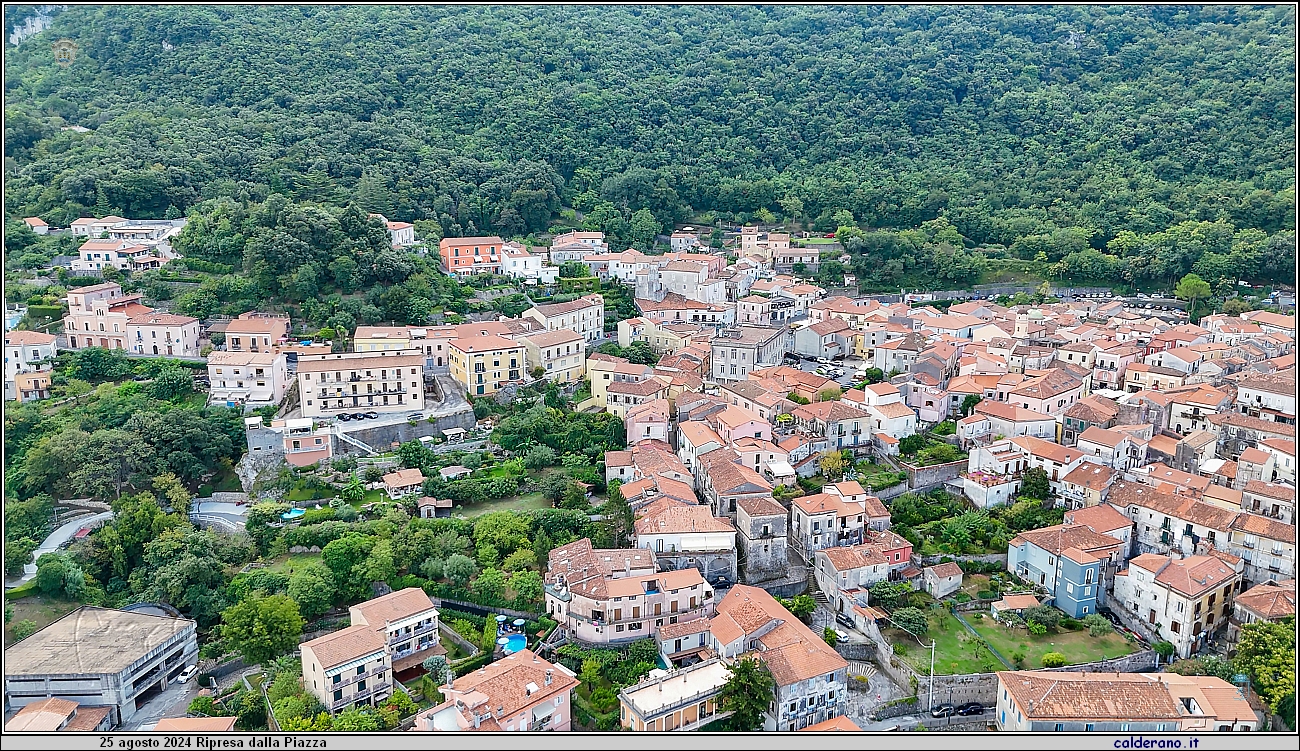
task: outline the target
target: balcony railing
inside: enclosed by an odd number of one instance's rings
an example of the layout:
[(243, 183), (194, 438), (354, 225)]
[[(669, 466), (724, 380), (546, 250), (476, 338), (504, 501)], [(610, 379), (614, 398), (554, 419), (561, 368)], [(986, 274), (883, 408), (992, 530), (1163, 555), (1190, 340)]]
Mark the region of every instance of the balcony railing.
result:
[(388, 640), (388, 644), (394, 644), (436, 631), (438, 628), (436, 622), (412, 628), (410, 632), (404, 630), (390, 634)]

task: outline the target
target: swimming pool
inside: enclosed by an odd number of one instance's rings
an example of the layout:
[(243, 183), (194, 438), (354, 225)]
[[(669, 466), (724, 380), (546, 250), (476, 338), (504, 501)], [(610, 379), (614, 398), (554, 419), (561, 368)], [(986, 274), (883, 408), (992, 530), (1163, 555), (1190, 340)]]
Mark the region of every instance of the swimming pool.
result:
[(504, 653), (508, 655), (522, 650), (527, 647), (527, 639), (525, 635), (516, 633), (507, 636), (507, 642), (503, 648)]
[(281, 515), (283, 520), (291, 520), (302, 516), (306, 513), (305, 509), (295, 508)]

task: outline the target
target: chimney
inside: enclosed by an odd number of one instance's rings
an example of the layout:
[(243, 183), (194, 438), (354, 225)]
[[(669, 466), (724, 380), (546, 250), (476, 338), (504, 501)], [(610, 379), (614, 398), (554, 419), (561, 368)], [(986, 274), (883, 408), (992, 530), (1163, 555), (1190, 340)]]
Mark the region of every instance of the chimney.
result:
[(475, 729), (479, 729), (481, 721), (480, 715), (475, 711), (473, 714), (473, 725)]
[(545, 685), (550, 686), (552, 682), (553, 678), (553, 669), (547, 669), (545, 672)]

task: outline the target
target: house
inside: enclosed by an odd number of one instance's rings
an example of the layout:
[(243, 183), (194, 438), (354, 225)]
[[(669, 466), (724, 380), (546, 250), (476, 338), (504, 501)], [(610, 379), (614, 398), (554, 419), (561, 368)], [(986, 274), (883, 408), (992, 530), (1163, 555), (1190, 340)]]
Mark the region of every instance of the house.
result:
[(871, 447), (871, 418), (868, 413), (840, 401), (829, 401), (797, 406), (791, 413), (797, 427), (811, 434), (827, 438), (834, 450), (848, 448), (858, 451), (865, 451)]
[(55, 697), (51, 697), (26, 704), (7, 721), (4, 727), (5, 732), (106, 732), (112, 728), (112, 708), (105, 706), (82, 706), (76, 701)]
[(659, 399), (628, 408), (624, 421), (626, 438), (631, 445), (643, 441), (658, 441), (666, 443), (669, 441), (671, 404), (665, 399)]
[(1278, 520), (1285, 524), (1294, 524), (1296, 491), (1292, 486), (1257, 480), (1250, 480), (1242, 490), (1242, 509)]
[(1135, 524), (1135, 552), (1165, 554), (1174, 553), (1188, 555), (1215, 549), (1232, 552), (1228, 546), (1231, 527), (1239, 512), (1181, 495), (1176, 495), (1137, 483), (1124, 481), (1113, 484), (1108, 501), (1128, 516)]
[(699, 456), (723, 447), (725, 443), (721, 437), (704, 421), (688, 421), (678, 423), (678, 442), (679, 448), (677, 453), (684, 466), (693, 469), (697, 464)]
[(791, 501), (791, 545), (807, 562), (812, 563), (815, 552), (823, 549), (862, 543), (867, 512), (863, 501), (849, 501), (840, 495), (828, 493), (817, 493), (796, 498)]
[(438, 245), (442, 271), (455, 277), (465, 277), (481, 273), (500, 274), (502, 266), (502, 250), (503, 240), (498, 236), (481, 236), (477, 237), (443, 238)]
[(1062, 479), (1062, 495), (1068, 509), (1079, 509), (1097, 506), (1105, 501), (1111, 484), (1119, 477), (1119, 473), (1107, 466), (1084, 460)]
[(1070, 406), (1086, 395), (1084, 380), (1073, 373), (1068, 368), (1055, 368), (1029, 378), (1011, 390), (1008, 394), (1007, 401), (1027, 409), (1054, 416), (1061, 414)]
[(1125, 371), (1125, 389), (1131, 393), (1167, 390), (1181, 386), (1186, 382), (1187, 374), (1177, 370), (1135, 362), (1128, 365)]
[(1095, 612), (1104, 595), (1104, 578), (1122, 559), (1127, 549), (1115, 538), (1098, 532), (1084, 524), (1062, 524), (1018, 533), (1008, 544), (1008, 570), (1051, 594), (1056, 607), (1072, 617), (1079, 618)]
[(963, 572), (958, 564), (953, 562), (949, 562), (923, 568), (923, 574), (924, 590), (937, 600), (941, 599), (961, 589), (963, 578)]
[(821, 358), (843, 357), (850, 354), (852, 347), (848, 333), (851, 329), (850, 325), (842, 319), (832, 318), (821, 322), (813, 323), (795, 329), (793, 334), (794, 352), (804, 357)]
[(291, 466), (300, 467), (328, 461), (334, 454), (334, 435), (329, 424), (318, 423), (311, 418), (273, 419), (267, 425), (259, 414), (244, 418), (246, 441), (249, 454), (253, 456), (280, 456)]
[(898, 441), (916, 432), (916, 413), (903, 402), (899, 390), (891, 383), (879, 383), (866, 386), (863, 390), (863, 404), (861, 408), (869, 414), (869, 427), (874, 437), (889, 436)]
[(351, 606), (349, 612), (351, 625), (371, 628), (382, 638), (395, 677), (407, 672), (409, 677), (417, 677), (415, 672), (427, 657), (446, 654), (446, 650), (440, 645), (439, 613), (426, 593), (418, 587), (409, 587)]
[(415, 244), (414, 224), (407, 222), (395, 221), (391, 221), (384, 217), (378, 217), (383, 221), (390, 236), (390, 241), (393, 247), (400, 248)]
[(1075, 448), (1086, 456), (1089, 461), (1119, 471), (1128, 470), (1145, 462), (1145, 446), (1139, 446), (1128, 433), (1096, 427), (1090, 427), (1078, 436)]
[(1182, 435), (1198, 431), (1212, 430), (1213, 426), (1209, 420), (1209, 416), (1232, 409), (1232, 401), (1228, 394), (1208, 386), (1202, 385), (1198, 388), (1178, 392), (1169, 400), (1167, 408), (1167, 423), (1169, 428)]
[(1039, 606), (1040, 602), (1034, 595), (1008, 595), (990, 605), (990, 617), (999, 621), (1004, 620), (1005, 616), (1011, 614), (1022, 617), (1025, 610)]
[(1028, 463), (1025, 468), (1041, 468), (1048, 474), (1051, 491), (1059, 496), (1062, 492), (1061, 480), (1078, 466), (1084, 459), (1084, 452), (1030, 436), (1022, 436), (1010, 439), (1010, 443), (1015, 446), (1026, 458)]
[(1106, 503), (1102, 503), (1097, 505), (1066, 511), (1064, 515), (1064, 523), (1087, 526), (1096, 533), (1112, 537), (1121, 542), (1119, 558), (1125, 561), (1130, 555), (1134, 522), (1115, 506)]
[(548, 266), (544, 264), (545, 258), (542, 254), (530, 253), (521, 243), (507, 242), (502, 244), (502, 273), (506, 276), (524, 280), (528, 283), (554, 283), (558, 276), (560, 269), (556, 266)]
[[(1053, 416), (1039, 411), (1004, 402), (984, 400), (975, 405), (972, 415), (964, 420), (977, 419), (971, 421), (970, 425), (978, 425), (978, 417), (986, 418), (988, 434), (1010, 438), (1021, 436), (1031, 436), (1053, 442), (1056, 438), (1057, 422)], [(977, 439), (981, 437), (973, 428), (967, 432), (971, 439)]]
[(422, 411), (425, 405), (423, 376), (424, 356), (415, 349), (373, 353), (338, 353), (298, 356), (297, 378), (303, 418), (334, 417), (343, 412), (374, 411), (384, 414)]
[(71, 270), (79, 271), (101, 272), (108, 268), (114, 268), (127, 273), (159, 268), (167, 263), (171, 256), (158, 254), (167, 252), (152, 244), (141, 244), (128, 239), (119, 238), (90, 239), (78, 248), (78, 255), (71, 263)]
[(137, 701), (155, 691), (161, 691), (187, 667), (198, 663), (197, 623), (193, 620), (83, 605), (23, 640), (6, 646), (4, 653), (5, 694), (9, 708), (21, 708), (51, 697), (71, 701), (85, 707), (108, 707), (110, 727), (132, 720), (138, 711)]
[(5, 401), (18, 399), (19, 395), (15, 380), (16, 375), (51, 370), (56, 352), (56, 339), (54, 335), (33, 331), (7, 331), (5, 335), (5, 367), (4, 376), (5, 388), (4, 397)]
[(102, 236), (111, 228), (125, 225), (129, 220), (119, 216), (111, 215), (101, 219), (87, 218), (79, 218), (71, 223), (70, 228), (72, 236), (85, 236), (93, 238)]
[(44, 221), (38, 217), (27, 217), (22, 220), (25, 225), (37, 235), (42, 236), (47, 235), (50, 229), (49, 225)]
[(412, 343), (412, 332), (410, 328), (406, 327), (358, 326), (353, 335), (353, 352), (367, 352), (397, 350), (404, 350), (416, 348)]
[(745, 380), (750, 372), (764, 368), (779, 365), (785, 350), (785, 333), (784, 329), (749, 326), (740, 326), (719, 331), (711, 343), (712, 380), (719, 383), (732, 381)]
[(866, 605), (866, 591), (875, 583), (889, 580), (889, 562), (876, 545), (864, 544), (850, 547), (832, 547), (817, 550), (810, 558), (818, 588), (825, 596), (835, 612), (840, 614), (851, 613), (855, 605)]
[(542, 378), (560, 383), (572, 383), (583, 380), (586, 374), (585, 363), (585, 346), (581, 335), (574, 331), (561, 330), (541, 332), (523, 336), (522, 340), (525, 350), (525, 360), (530, 371), (539, 367), (546, 371)]
[(425, 479), (421, 470), (417, 468), (403, 469), (383, 475), (382, 479), (386, 493), (390, 499), (395, 500), (414, 494), (421, 493)]
[(41, 399), (47, 399), (51, 397), (52, 371), (47, 370), (17, 374), (14, 378), (15, 399), (24, 403)]
[(200, 351), (199, 340), (201, 327), (198, 319), (192, 317), (152, 311), (131, 317), (126, 322), (127, 341), (130, 353), (187, 357), (198, 357)]
[(1168, 673), (1106, 673), (1039, 671), (997, 672), (996, 728), (1001, 731), (1132, 733), (1171, 732), (1225, 732), (1258, 730), (1261, 724), (1254, 711), (1233, 684), (1213, 676), (1184, 676)]
[(207, 358), (207, 368), (209, 383), (209, 404), (244, 405), (261, 405), (278, 404), (284, 397), (290, 382), (286, 354), (282, 352), (260, 351), (212, 351)]
[(1267, 580), (1237, 595), (1234, 600), (1226, 638), (1229, 654), (1235, 651), (1235, 645), (1239, 642), (1241, 628), (1251, 623), (1264, 622), (1275, 622), (1288, 617), (1294, 618), (1296, 614), (1296, 583), (1294, 578), (1282, 581)]
[(149, 313), (152, 309), (140, 303), (143, 295), (137, 294), (124, 297), (120, 284), (110, 282), (69, 290), (67, 298), (69, 311), (63, 322), (70, 349), (80, 349), (92, 347), (130, 351), (127, 341), (127, 322), (138, 315)]
[(452, 378), (465, 387), (467, 393), (477, 396), (494, 394), (509, 382), (522, 380), (526, 361), (524, 345), (501, 336), (488, 335), (454, 339), (448, 343), (448, 359)]
[(737, 323), (741, 325), (762, 326), (772, 325), (772, 303), (769, 298), (757, 295), (751, 295), (737, 300)]
[(1273, 374), (1250, 377), (1238, 381), (1236, 403), (1238, 411), (1249, 416), (1295, 425), (1296, 416), (1296, 372), (1293, 367)]
[(569, 331), (577, 333), (586, 343), (595, 342), (603, 338), (605, 317), (603, 297), (598, 294), (590, 294), (573, 301), (535, 306), (525, 311), (522, 316), (539, 322), (547, 331)]
[(603, 232), (589, 231), (571, 231), (557, 235), (553, 238), (552, 247), (562, 247), (570, 245), (582, 245), (598, 253), (609, 253), (609, 247)]
[(1240, 557), (1244, 563), (1243, 579), (1252, 584), (1270, 580), (1282, 580), (1295, 578), (1296, 527), (1258, 514), (1240, 513), (1231, 522), (1228, 534), (1228, 550), (1232, 555)]
[(1029, 461), (1020, 448), (1009, 441), (1003, 440), (984, 446), (976, 446), (970, 451), (967, 461), (967, 470), (960, 475), (963, 493), (977, 508), (987, 508), (1008, 503), (1019, 488), (1024, 470), (1029, 468)]
[[(224, 333), (226, 351), (235, 352), (245, 351), (254, 352), (268, 352), (288, 339), (290, 334), (290, 318), (284, 315), (251, 311), (242, 314), (227, 323)], [(358, 327), (359, 335), (364, 327)]]
[(728, 519), (714, 516), (708, 506), (691, 504), (663, 496), (638, 510), (633, 529), (632, 543), (634, 547), (651, 549), (660, 568), (667, 570), (695, 568), (710, 582), (723, 577), (734, 582), (737, 576), (736, 529)]
[(619, 691), (620, 715), (621, 728), (628, 731), (643, 732), (692, 731), (728, 714), (721, 709), (720, 694), (731, 674), (723, 660), (713, 658), (690, 666), (668, 671), (655, 671), (638, 683)]
[(453, 506), (452, 499), (440, 499), (428, 496), (422, 496), (417, 502), (417, 515), (421, 518), (429, 519), (436, 518), (450, 518)]
[(668, 401), (670, 384), (666, 378), (655, 376), (640, 381), (626, 380), (616, 380), (605, 387), (606, 401), (605, 409), (618, 418), (625, 418), (629, 411), (639, 406), (656, 401)]
[(743, 573), (744, 581), (750, 584), (784, 578), (789, 575), (788, 539), (788, 511), (769, 496), (758, 495), (740, 498), (736, 503), (736, 527), (739, 534), (737, 542), (738, 550), (743, 551), (744, 568)]
[(1228, 412), (1210, 416), (1210, 422), (1219, 434), (1219, 455), (1235, 461), (1242, 451), (1268, 439), (1296, 440), (1296, 425), (1267, 420), (1236, 412)]
[(597, 644), (616, 643), (654, 636), (664, 625), (708, 617), (714, 610), (714, 591), (696, 568), (656, 572), (656, 556), (650, 549), (602, 550), (593, 548), (589, 539), (583, 538), (550, 551), (545, 578), (545, 598), (548, 615), (559, 622), (571, 638)]
[(1101, 388), (1119, 390), (1124, 389), (1126, 371), (1129, 365), (1139, 361), (1142, 351), (1139, 347), (1126, 344), (1118, 344), (1107, 348), (1098, 350), (1094, 353), (1093, 382), (1095, 388)]
[(799, 730), (842, 715), (847, 711), (847, 662), (807, 626), (794, 617), (767, 592), (751, 586), (736, 585), (719, 601), (716, 615), (710, 621), (711, 646), (723, 659), (732, 659), (744, 654), (763, 661), (776, 683), (774, 699), (765, 716), (764, 732)]
[(459, 465), (450, 465), (439, 470), (440, 478), (446, 481), (452, 481), (470, 476), (473, 472), (469, 468)]
[(743, 499), (771, 498), (772, 486), (760, 473), (738, 462), (740, 457), (733, 450), (722, 448), (697, 456), (696, 475), (702, 495), (713, 508), (715, 515), (732, 518), (736, 511), (736, 503)]
[(1220, 630), (1226, 628), (1232, 608), (1233, 595), (1242, 579), (1238, 566), (1220, 556), (1195, 555), (1179, 559), (1153, 554), (1142, 554), (1129, 561), (1127, 571), (1115, 574), (1112, 605), (1121, 608), (1163, 639), (1172, 643), (1179, 658), (1189, 658)]
[(605, 453), (606, 482), (618, 480), (626, 485), (631, 482), (648, 478), (667, 479), (686, 484), (689, 489), (695, 486), (695, 477), (691, 472), (672, 451), (671, 446), (661, 441), (651, 440), (641, 440), (631, 445), (627, 451), (609, 451)]
[(730, 306), (708, 303), (687, 298), (680, 293), (672, 292), (662, 293), (661, 299), (656, 295), (652, 297), (648, 291), (642, 288), (649, 284), (643, 279), (651, 274), (657, 275), (657, 270), (652, 268), (646, 273), (639, 274), (637, 297), (633, 300), (642, 317), (660, 324), (706, 324), (712, 326), (728, 325), (734, 321), (734, 308)]
[(1271, 438), (1258, 442), (1258, 448), (1269, 453), (1273, 456), (1273, 465), (1271, 477), (1261, 478), (1268, 481), (1289, 484), (1294, 486), (1296, 481), (1296, 441)]
[(1094, 393), (1078, 401), (1066, 409), (1061, 416), (1061, 444), (1073, 447), (1079, 434), (1091, 427), (1110, 428), (1117, 424), (1119, 408), (1114, 401)]
[(575, 675), (560, 663), (552, 663), (526, 648), (460, 677), (440, 688), (444, 702), (417, 714), (411, 730), (417, 732), (514, 732), (537, 731), (568, 732), (571, 728), (573, 690), (580, 684)]
[(367, 625), (354, 625), (300, 644), (303, 689), (316, 697), (332, 715), (350, 708), (377, 706), (393, 694), (392, 660), (383, 633)]

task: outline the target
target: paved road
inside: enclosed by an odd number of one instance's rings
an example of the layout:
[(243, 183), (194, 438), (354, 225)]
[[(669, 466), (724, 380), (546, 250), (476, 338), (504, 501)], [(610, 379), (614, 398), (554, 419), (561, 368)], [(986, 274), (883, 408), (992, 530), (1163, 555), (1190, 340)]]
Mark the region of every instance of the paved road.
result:
[(226, 502), (212, 501), (199, 501), (191, 508), (191, 518), (200, 521), (208, 521), (224, 527), (231, 531), (243, 530), (245, 524), (249, 506)]
[(183, 685), (169, 683), (165, 690), (152, 698), (128, 721), (120, 729), (124, 731), (151, 730), (162, 718), (183, 717), (187, 714), (189, 705), (198, 694), (201, 689), (196, 680), (192, 680)]
[(6, 586), (18, 586), (34, 578), (36, 574), (35, 561), (45, 554), (57, 552), (61, 546), (70, 540), (80, 528), (87, 526), (96, 525), (113, 517), (113, 511), (107, 511), (96, 514), (79, 516), (63, 524), (48, 536), (33, 553), (32, 562), (26, 566), (24, 575), (19, 579), (11, 583), (7, 581)]

